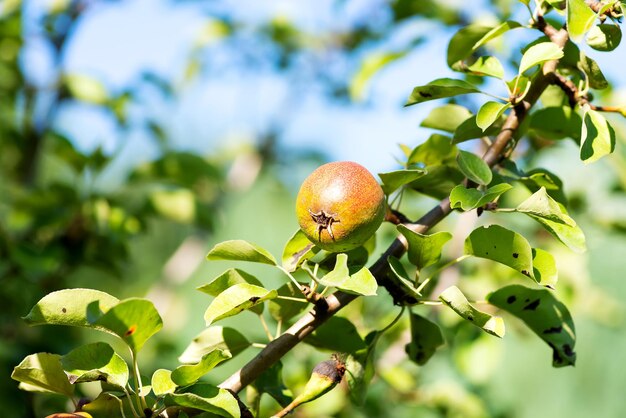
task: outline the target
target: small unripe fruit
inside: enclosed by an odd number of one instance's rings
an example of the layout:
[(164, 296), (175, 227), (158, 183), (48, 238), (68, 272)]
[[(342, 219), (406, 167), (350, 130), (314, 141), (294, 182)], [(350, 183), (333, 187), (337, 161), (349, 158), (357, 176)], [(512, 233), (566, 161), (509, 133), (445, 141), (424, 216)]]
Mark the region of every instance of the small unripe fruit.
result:
[(360, 246), (374, 234), (382, 222), (385, 214), (385, 197), (382, 189), (374, 177), (362, 166), (355, 162), (331, 162), (319, 167), (304, 180), (297, 197), (296, 210), (300, 227), (309, 240), (322, 249), (333, 252), (343, 252)]

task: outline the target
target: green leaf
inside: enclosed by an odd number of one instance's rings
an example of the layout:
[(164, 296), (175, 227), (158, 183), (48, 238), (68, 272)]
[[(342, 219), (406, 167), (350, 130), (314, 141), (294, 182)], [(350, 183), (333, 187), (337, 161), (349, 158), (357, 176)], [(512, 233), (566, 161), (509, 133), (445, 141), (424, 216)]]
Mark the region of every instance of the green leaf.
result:
[(420, 169), (406, 169), (404, 170), (400, 170), (384, 173), (380, 173), (378, 174), (383, 183), (382, 187), (385, 194), (389, 195), (399, 188), (407, 184), (412, 182), (426, 174), (426, 170)]
[[(237, 284), (248, 283), (256, 286), (263, 287), (262, 283), (255, 277), (239, 269), (232, 268), (227, 270), (208, 284), (198, 287), (196, 289), (212, 296), (216, 297), (228, 288)], [(263, 305), (261, 304), (250, 309), (257, 314), (263, 313)]]
[(580, 156), (585, 163), (592, 163), (614, 151), (616, 139), (614, 130), (604, 116), (598, 112), (590, 109), (587, 109), (584, 115), (584, 122), (582, 126)]
[(206, 257), (209, 260), (222, 260), (245, 261), (261, 263), (273, 265), (277, 265), (276, 261), (272, 255), (266, 250), (256, 245), (243, 240), (230, 240), (215, 245), (209, 252)]
[(553, 349), (553, 366), (560, 367), (575, 364), (576, 356), (574, 351), (575, 341), (575, 330), (573, 321), (569, 312), (565, 305), (556, 299), (552, 291), (544, 289), (532, 289), (517, 285), (512, 285), (497, 290), (488, 296), (487, 300), (493, 305), (507, 311), (521, 319), (534, 332)]
[(332, 286), (345, 292), (368, 296), (376, 295), (377, 287), (376, 280), (369, 270), (364, 267), (352, 275), (350, 275), (347, 263), (349, 257), (343, 253), (339, 253), (336, 258), (335, 268), (320, 279), (320, 283), (326, 286)]
[(450, 164), (427, 166), (428, 173), (410, 184), (410, 188), (418, 192), (436, 199), (442, 199), (448, 196), (451, 190), (458, 184), (463, 181), (465, 177), (457, 167), (457, 163), (448, 163)]
[(182, 363), (196, 363), (200, 362), (203, 356), (215, 350), (221, 350), (228, 351), (234, 357), (243, 351), (251, 345), (247, 338), (237, 330), (233, 328), (218, 326), (211, 326), (203, 331), (194, 338), (181, 355), (178, 360)]
[(392, 294), (395, 300), (400, 300), (404, 302), (408, 305), (413, 305), (417, 303), (418, 299), (421, 295), (414, 286), (413, 282), (409, 277), (399, 259), (393, 256), (389, 256), (387, 260), (392, 274), (388, 275), (388, 279), (394, 282), (396, 286), (402, 294)]
[(176, 390), (177, 386), (172, 380), (171, 377), (172, 371), (165, 369), (159, 369), (154, 372), (151, 380), (151, 384), (153, 392), (156, 396), (160, 396), (168, 393), (172, 393)]
[(416, 87), (413, 90), (405, 106), (409, 106), (420, 103), (441, 98), (452, 97), (454, 96), (481, 92), (476, 87), (466, 81), (447, 78), (439, 78), (425, 85)]
[(66, 74), (63, 78), (63, 82), (73, 97), (79, 100), (89, 103), (100, 105), (105, 104), (109, 98), (106, 88), (102, 82), (92, 77), (82, 74)]
[(407, 51), (400, 52), (394, 52), (376, 53), (368, 55), (363, 61), (359, 69), (356, 74), (352, 79), (349, 86), (349, 91), (351, 99), (355, 101), (363, 100), (372, 77), (379, 71), (388, 64), (406, 55)]
[(586, 39), (588, 45), (592, 48), (601, 51), (611, 51), (617, 48), (621, 41), (622, 35), (620, 27), (614, 24), (601, 24), (591, 28)]
[(457, 156), (457, 162), (462, 173), (470, 180), (481, 185), (488, 185), (492, 179), (492, 174), (491, 170), (485, 161), (473, 153), (460, 150)]
[(558, 280), (558, 273), (554, 257), (549, 252), (536, 248), (532, 248), (533, 262), (534, 277), (538, 284), (551, 288), (554, 288)]
[(197, 384), (188, 388), (182, 393), (170, 393), (166, 394), (164, 400), (165, 406), (180, 406), (193, 408), (215, 414), (222, 417), (236, 418), (240, 418), (240, 411), (238, 403), (236, 399), (228, 390), (219, 388), (209, 384)]
[(277, 296), (276, 290), (269, 291), (261, 287), (246, 283), (241, 283), (230, 287), (216, 297), (205, 311), (204, 318), (207, 326), (221, 319), (235, 315), (245, 310), (253, 307)]
[(76, 383), (98, 381), (105, 381), (110, 384), (120, 388), (124, 388), (128, 382), (129, 374), (129, 369), (127, 364), (122, 357), (117, 354), (110, 345), (102, 342), (98, 342), (78, 347), (61, 358), (61, 363), (63, 368), (66, 373), (70, 383)]
[(529, 78), (520, 74), (511, 80), (506, 82), (509, 90), (509, 95), (515, 98), (515, 100), (518, 104), (522, 99), (523, 100), (530, 89), (531, 85), (531, 82)]
[(302, 230), (299, 229), (290, 239), (287, 243), (283, 251), (282, 260), (282, 265), (288, 272), (292, 272), (298, 269), (302, 262), (312, 257), (321, 250), (313, 244), (306, 236)]
[(401, 224), (397, 226), (398, 231), (407, 238), (408, 246), (408, 257), (410, 262), (420, 270), (436, 263), (440, 260), (443, 246), (447, 242), (453, 237), (449, 232), (439, 232), (428, 235), (424, 235), (413, 231)]
[(407, 166), (419, 164), (429, 167), (429, 166), (445, 164), (450, 162), (454, 162), (457, 152), (457, 147), (451, 144), (450, 137), (438, 134), (432, 134), (426, 141), (413, 149), (408, 158), (407, 162)]
[(451, 286), (445, 290), (440, 294), (439, 298), (443, 303), (454, 311), (460, 316), (490, 334), (502, 338), (505, 333), (505, 327), (502, 318), (488, 314), (478, 310), (471, 305), (461, 291), (455, 286)]
[(543, 218), (537, 217), (533, 215), (527, 214), (542, 225), (545, 229), (573, 251), (577, 253), (582, 253), (586, 251), (585, 235), (579, 226), (572, 226), (565, 224), (559, 223)]
[(445, 343), (439, 326), (433, 322), (417, 314), (410, 312), (410, 319), (411, 342), (405, 346), (405, 350), (410, 360), (413, 361), (419, 365), (423, 365), (427, 363), (429, 359), (433, 356), (436, 350)]
[(473, 188), (467, 188), (463, 185), (456, 186), (450, 193), (450, 205), (452, 209), (460, 208), (464, 211), (467, 211), (481, 207), (494, 200), (512, 188), (511, 184), (501, 183), (491, 187), (484, 191)]
[(559, 59), (563, 56), (563, 51), (561, 47), (551, 42), (543, 42), (534, 45), (527, 49), (523, 55), (520, 63), (519, 74), (522, 74), (534, 66), (550, 60)]
[(586, 4), (585, 0), (567, 0), (566, 13), (566, 19), (567, 29), (571, 39), (576, 42), (580, 42), (587, 31), (589, 31), (597, 17), (596, 13)]
[(356, 405), (362, 406), (364, 404), (368, 387), (373, 378), (375, 373), (374, 358), (376, 346), (380, 335), (383, 334), (379, 331), (372, 331), (366, 336), (365, 341), (367, 347), (349, 355), (346, 360), (346, 372), (345, 376), (348, 387), (348, 391), (351, 401)]
[(516, 211), (555, 222), (572, 226), (576, 226), (576, 223), (558, 203), (548, 195), (545, 187), (541, 187), (540, 189), (519, 205), (516, 209)]
[(496, 121), (484, 132), (477, 124), (477, 116), (472, 116), (458, 126), (453, 135), (452, 144), (460, 143), (468, 140), (482, 137), (495, 135), (501, 129), (501, 119)]
[(282, 369), (283, 367), (282, 362), (278, 361), (268, 368), (266, 368), (252, 384), (260, 394), (265, 393), (269, 394), (274, 399), (283, 407), (287, 406), (293, 399), (293, 394), (284, 384), (282, 376)]
[[(308, 303), (291, 300), (277, 298), (271, 300), (269, 303), (269, 312), (272, 317), (277, 320), (287, 321), (300, 313), (308, 307)], [(278, 296), (284, 296), (294, 298), (302, 298), (302, 293), (295, 285), (293, 282), (289, 281), (279, 288), (277, 290)]]
[(532, 113), (529, 128), (545, 138), (555, 140), (568, 137), (573, 139), (579, 141), (582, 125), (582, 120), (578, 113), (568, 106), (560, 106), (556, 107), (548, 107), (540, 109)]
[(110, 309), (93, 323), (96, 326), (107, 330), (120, 337), (131, 349), (134, 353), (138, 352), (149, 338), (160, 330), (163, 325), (162, 320), (158, 312), (154, 306), (149, 300), (137, 298), (130, 298), (121, 301), (116, 305)]
[(368, 346), (359, 334), (354, 324), (345, 318), (333, 316), (322, 325), (305, 338), (305, 342), (313, 347), (343, 353), (354, 353)]
[(586, 56), (584, 52), (580, 51), (580, 58), (577, 64), (578, 67), (587, 77), (590, 88), (599, 90), (607, 88), (609, 84), (597, 63), (592, 59)]
[(498, 37), (510, 30), (522, 27), (522, 25), (515, 21), (506, 21), (493, 28), (474, 44), (472, 48), (473, 51), (477, 50), (481, 46), (493, 39)]
[(95, 328), (89, 320), (90, 315), (99, 316), (101, 311), (105, 312), (118, 303), (118, 299), (104, 292), (88, 289), (66, 289), (50, 293), (42, 298), (31, 310), (24, 319), (28, 325), (40, 325), (45, 324), (62, 325)]
[(527, 172), (520, 180), (531, 192), (536, 192), (541, 187), (545, 187), (548, 194), (559, 203), (566, 205), (567, 203), (567, 199), (563, 192), (563, 183), (559, 177), (547, 170), (543, 169), (534, 169)]
[(532, 250), (528, 242), (522, 235), (497, 225), (491, 225), (487, 227), (479, 227), (472, 232), (465, 241), (465, 245), (464, 252), (471, 255), (492, 260), (508, 266), (533, 279)]
[(171, 379), (177, 386), (187, 386), (192, 384), (210, 371), (220, 363), (233, 357), (227, 350), (215, 349), (214, 350), (202, 356), (202, 357), (198, 363), (190, 365), (182, 365), (176, 368), (171, 374)]
[(84, 405), (81, 410), (89, 414), (94, 418), (102, 418), (121, 417), (121, 411), (124, 411), (125, 416), (129, 417), (133, 416), (132, 410), (129, 404), (129, 398), (125, 396), (121, 397), (121, 398), (109, 392), (102, 392), (92, 401)]
[(498, 59), (492, 56), (484, 56), (478, 58), (473, 64), (468, 67), (468, 71), (475, 75), (482, 76), (489, 76), (494, 77), (499, 79), (503, 79), (504, 75), (504, 70), (502, 65)]
[(485, 131), (498, 120), (499, 120), (503, 113), (512, 106), (510, 102), (504, 103), (497, 102), (495, 101), (488, 101), (482, 105), (478, 112), (476, 116), (476, 123), (478, 127)]
[(436, 129), (448, 132), (453, 133), (460, 124), (468, 118), (472, 116), (472, 114), (466, 107), (455, 104), (445, 104), (445, 105), (434, 108), (425, 119), (421, 122), (420, 126), (428, 128)]
[(452, 37), (448, 44), (447, 53), (447, 65), (454, 70), (460, 71), (463, 67), (463, 61), (474, 52), (473, 48), (486, 34), (490, 32), (493, 28), (489, 26), (485, 26), (474, 24), (464, 26), (457, 32)]
[(61, 365), (61, 356), (55, 354), (45, 353), (39, 353), (30, 355), (23, 359), (21, 363), (15, 367), (10, 377), (19, 382), (26, 384), (29, 390), (56, 393), (71, 397), (74, 391), (74, 386), (71, 385)]

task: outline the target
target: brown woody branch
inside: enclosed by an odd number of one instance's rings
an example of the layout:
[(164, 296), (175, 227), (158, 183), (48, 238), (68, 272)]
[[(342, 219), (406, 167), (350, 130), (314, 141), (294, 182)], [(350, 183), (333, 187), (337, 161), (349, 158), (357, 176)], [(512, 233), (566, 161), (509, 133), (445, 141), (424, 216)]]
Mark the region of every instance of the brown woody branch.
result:
[[(318, 304), (282, 334), (271, 342), (241, 369), (223, 382), (219, 386), (237, 393), (253, 381), (264, 371), (271, 366), (327, 320), (358, 296), (337, 291), (325, 298), (327, 304)], [(559, 61), (548, 61), (533, 80), (531, 88), (523, 101), (516, 105), (507, 118), (501, 130), (482, 158), (491, 167), (498, 164), (514, 141), (514, 135), (531, 108), (549, 84)], [(406, 252), (407, 246), (404, 236), (399, 236), (378, 259), (370, 269), (380, 285), (386, 288), (398, 303), (401, 293), (387, 278), (388, 267), (387, 260), (389, 256), (399, 257)], [(404, 225), (416, 232), (425, 233), (452, 212), (449, 198), (445, 198), (436, 206), (418, 220)], [(551, 41), (563, 48), (569, 36), (565, 29), (558, 30), (543, 21), (538, 28), (548, 36)]]

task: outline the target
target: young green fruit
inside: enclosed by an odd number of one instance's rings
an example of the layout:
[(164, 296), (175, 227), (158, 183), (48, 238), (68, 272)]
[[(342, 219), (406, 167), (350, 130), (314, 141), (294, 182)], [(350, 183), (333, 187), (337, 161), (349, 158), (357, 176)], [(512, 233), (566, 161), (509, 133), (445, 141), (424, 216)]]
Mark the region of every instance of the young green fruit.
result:
[(382, 222), (385, 214), (385, 197), (382, 189), (374, 177), (362, 166), (353, 162), (344, 161), (330, 163), (320, 166), (304, 180), (297, 197), (296, 211), (300, 227), (309, 240), (322, 249), (333, 252), (343, 252), (360, 246), (374, 234)]

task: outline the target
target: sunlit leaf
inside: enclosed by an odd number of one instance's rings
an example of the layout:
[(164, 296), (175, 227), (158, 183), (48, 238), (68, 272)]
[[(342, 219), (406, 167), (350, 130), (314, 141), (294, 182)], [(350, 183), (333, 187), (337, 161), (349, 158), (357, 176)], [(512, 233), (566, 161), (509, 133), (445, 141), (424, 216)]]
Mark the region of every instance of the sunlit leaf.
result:
[(510, 102), (503, 103), (492, 101), (488, 101), (482, 105), (478, 112), (476, 116), (476, 125), (484, 131), (486, 130), (498, 120), (504, 112), (512, 106)]
[(369, 296), (376, 295), (377, 287), (376, 280), (369, 270), (364, 267), (350, 276), (348, 266), (348, 257), (345, 253), (337, 254), (335, 268), (320, 279), (320, 283), (326, 286), (331, 286), (346, 292), (360, 295)]
[(491, 136), (496, 134), (501, 129), (501, 119), (496, 121), (488, 128), (484, 132), (477, 124), (477, 116), (472, 116), (459, 125), (455, 131), (453, 136), (452, 143), (455, 144), (463, 142), (472, 139), (480, 138), (484, 136)]
[(497, 225), (491, 225), (486, 227), (480, 227), (474, 230), (468, 237), (465, 242), (464, 252), (471, 255), (492, 260), (508, 266), (533, 279), (532, 258), (532, 250), (528, 242), (522, 235)]
[(558, 280), (558, 273), (554, 257), (548, 252), (538, 248), (532, 248), (533, 262), (534, 277), (538, 284), (548, 287), (553, 288), (556, 284)]
[(244, 261), (255, 262), (273, 265), (277, 264), (273, 256), (266, 250), (256, 245), (243, 240), (231, 240), (216, 244), (209, 252), (206, 258), (209, 260), (223, 260)]
[(233, 328), (218, 326), (211, 326), (202, 331), (200, 334), (196, 335), (178, 359), (182, 363), (199, 363), (203, 356), (215, 350), (221, 350), (228, 351), (233, 357), (240, 353), (251, 345), (247, 338), (237, 330)]
[(585, 0), (567, 0), (566, 15), (567, 29), (571, 39), (576, 42), (578, 42), (582, 39), (586, 32), (590, 30), (597, 17), (596, 13), (586, 4)]
[(580, 51), (580, 58), (577, 65), (580, 70), (584, 72), (587, 77), (590, 88), (599, 90), (607, 88), (609, 84), (596, 61), (586, 56), (584, 52)]
[(488, 295), (487, 299), (489, 303), (511, 313), (519, 318), (553, 349), (553, 366), (558, 367), (574, 365), (576, 358), (574, 350), (575, 342), (575, 330), (573, 321), (569, 312), (565, 305), (556, 299), (552, 291), (545, 289), (533, 289), (518, 285), (512, 285), (500, 289)]
[(103, 104), (107, 102), (109, 96), (105, 87), (102, 82), (94, 78), (84, 74), (66, 74), (63, 78), (63, 82), (73, 97), (84, 102), (95, 104)]
[(409, 359), (420, 365), (424, 365), (434, 354), (437, 349), (445, 343), (439, 326), (433, 322), (417, 314), (410, 312), (411, 342), (405, 345), (405, 350)]
[(473, 153), (461, 150), (460, 149), (457, 158), (457, 162), (462, 173), (470, 180), (481, 185), (488, 185), (492, 179), (492, 174), (491, 170), (485, 161)]
[(478, 58), (473, 64), (468, 67), (468, 71), (475, 75), (484, 76), (489, 76), (501, 79), (504, 77), (504, 70), (502, 65), (498, 59), (494, 57), (490, 56), (484, 56)]
[(359, 101), (365, 97), (371, 78), (388, 64), (406, 55), (407, 51), (403, 51), (401, 52), (391, 52), (375, 53), (367, 56), (363, 61), (359, 69), (351, 81), (349, 87), (350, 96), (352, 100)]
[(71, 385), (61, 365), (61, 356), (55, 354), (45, 353), (38, 353), (30, 355), (23, 359), (21, 363), (15, 367), (10, 377), (16, 381), (29, 385), (26, 387), (39, 391), (56, 393), (72, 397), (75, 387)]
[(616, 137), (613, 128), (602, 114), (591, 109), (587, 109), (584, 116), (581, 135), (581, 139), (580, 158), (586, 163), (591, 163), (596, 161), (604, 156), (613, 152), (615, 148)]
[(455, 286), (451, 286), (442, 292), (439, 297), (440, 300), (454, 311), (460, 316), (490, 334), (499, 337), (503, 337), (505, 333), (505, 327), (502, 318), (488, 314), (478, 310), (472, 306), (460, 290)]
[(382, 181), (383, 182), (382, 187), (385, 194), (389, 195), (399, 188), (409, 183), (410, 183), (426, 174), (426, 170), (420, 169), (408, 169), (404, 170), (400, 170), (384, 173), (380, 173), (378, 174)]
[(413, 281), (409, 277), (399, 259), (393, 256), (389, 256), (387, 260), (390, 267), (391, 274), (387, 278), (395, 283), (396, 287), (401, 294), (392, 293), (394, 300), (406, 302), (406, 304), (411, 305), (417, 303), (417, 299), (422, 295), (418, 293)]
[(443, 246), (447, 242), (453, 237), (449, 232), (439, 232), (428, 235), (421, 234), (413, 231), (403, 225), (398, 225), (397, 229), (407, 239), (408, 245), (408, 257), (410, 262), (420, 270), (436, 263), (440, 260)]
[(35, 305), (24, 319), (28, 325), (39, 325), (46, 324), (76, 326), (94, 328), (95, 326), (89, 320), (90, 315), (99, 316), (101, 312), (105, 312), (118, 303), (118, 299), (104, 292), (90, 289), (66, 289), (53, 292), (45, 296)]
[(136, 353), (140, 350), (148, 339), (162, 328), (163, 324), (162, 320), (158, 312), (154, 306), (149, 300), (137, 298), (130, 298), (121, 301), (92, 323), (96, 326), (108, 330), (121, 338)]
[(420, 103), (441, 98), (444, 98), (473, 93), (480, 93), (480, 90), (471, 84), (465, 81), (447, 78), (439, 78), (425, 85), (416, 87), (413, 90), (405, 106), (409, 106)]
[(510, 30), (522, 27), (522, 25), (515, 21), (505, 21), (493, 28), (488, 32), (480, 39), (473, 45), (472, 50), (475, 50), (489, 41), (498, 37)]
[(532, 46), (525, 51), (520, 62), (519, 74), (522, 74), (526, 71), (534, 66), (549, 60), (559, 59), (559, 58), (563, 57), (563, 51), (561, 47), (552, 42), (543, 42)]
[(102, 392), (92, 401), (82, 406), (82, 411), (89, 413), (92, 418), (104, 418), (117, 417), (121, 416), (121, 411), (123, 410), (126, 417), (130, 417), (133, 416), (132, 410), (129, 404), (129, 399), (125, 396), (119, 397), (109, 392)]
[(445, 164), (450, 162), (454, 162), (457, 152), (457, 147), (451, 144), (451, 140), (448, 136), (437, 134), (432, 134), (425, 142), (415, 147), (409, 155), (407, 162), (407, 165), (421, 164), (426, 167), (436, 165)]
[(450, 205), (453, 210), (459, 208), (465, 211), (475, 209), (481, 207), (494, 200), (512, 188), (511, 184), (501, 183), (493, 186), (483, 191), (475, 188), (467, 188), (463, 185), (456, 186), (450, 193)]
[(228, 390), (219, 388), (209, 384), (196, 384), (186, 389), (181, 393), (169, 393), (165, 395), (164, 400), (165, 406), (180, 406), (193, 408), (215, 414), (222, 417), (235, 418), (240, 418), (240, 411), (238, 403), (236, 399)]
[(117, 354), (110, 345), (102, 342), (97, 342), (78, 347), (61, 358), (61, 364), (69, 379), (70, 383), (76, 383), (98, 381), (105, 381), (110, 384), (124, 389), (129, 377), (129, 369), (127, 364), (122, 357)]
[(294, 235), (289, 240), (285, 246), (282, 257), (282, 265), (287, 271), (292, 272), (296, 270), (300, 266), (302, 262), (312, 257), (321, 250), (313, 244), (306, 236), (302, 230), (298, 229)]
[(235, 315), (243, 311), (253, 307), (277, 296), (276, 290), (267, 290), (261, 287), (246, 283), (241, 283), (230, 287), (216, 297), (205, 311), (204, 318), (207, 326), (221, 319)]
[(171, 377), (172, 371), (165, 369), (158, 369), (153, 373), (151, 381), (152, 390), (156, 396), (160, 396), (169, 393), (173, 393), (178, 386), (172, 381)]
[(434, 108), (425, 119), (421, 122), (420, 126), (445, 131), (451, 133), (453, 133), (460, 124), (468, 118), (472, 116), (472, 113), (465, 107), (455, 104), (445, 104), (445, 105)]
[(541, 187), (540, 189), (516, 207), (516, 211), (555, 222), (565, 224), (571, 226), (576, 226), (576, 223), (558, 203), (548, 195), (545, 187)]
[(617, 48), (621, 41), (622, 35), (620, 27), (614, 24), (601, 24), (591, 28), (586, 39), (588, 45), (592, 48), (601, 51), (611, 51)]
[(556, 222), (543, 218), (528, 214), (532, 218), (538, 222), (549, 232), (573, 251), (577, 253), (581, 253), (586, 251), (586, 240), (583, 232), (578, 225), (572, 226), (565, 224)]
[(202, 356), (199, 362), (195, 364), (185, 365), (181, 365), (171, 372), (171, 379), (177, 386), (187, 386), (192, 384), (210, 371), (220, 363), (232, 357), (232, 355), (227, 351), (219, 349), (214, 349), (214, 350)]
[[(209, 283), (205, 285), (197, 287), (197, 290), (208, 294), (212, 296), (216, 297), (230, 287), (237, 284), (248, 283), (256, 286), (263, 287), (262, 283), (255, 277), (239, 269), (232, 268), (227, 270)], [(263, 313), (263, 305), (261, 304), (251, 308), (252, 311), (258, 314)]]
[(493, 29), (493, 27), (474, 24), (464, 26), (457, 32), (452, 37), (448, 44), (447, 53), (447, 63), (450, 68), (459, 71), (463, 68), (462, 62), (473, 53), (474, 49), (473, 48), (483, 37)]

